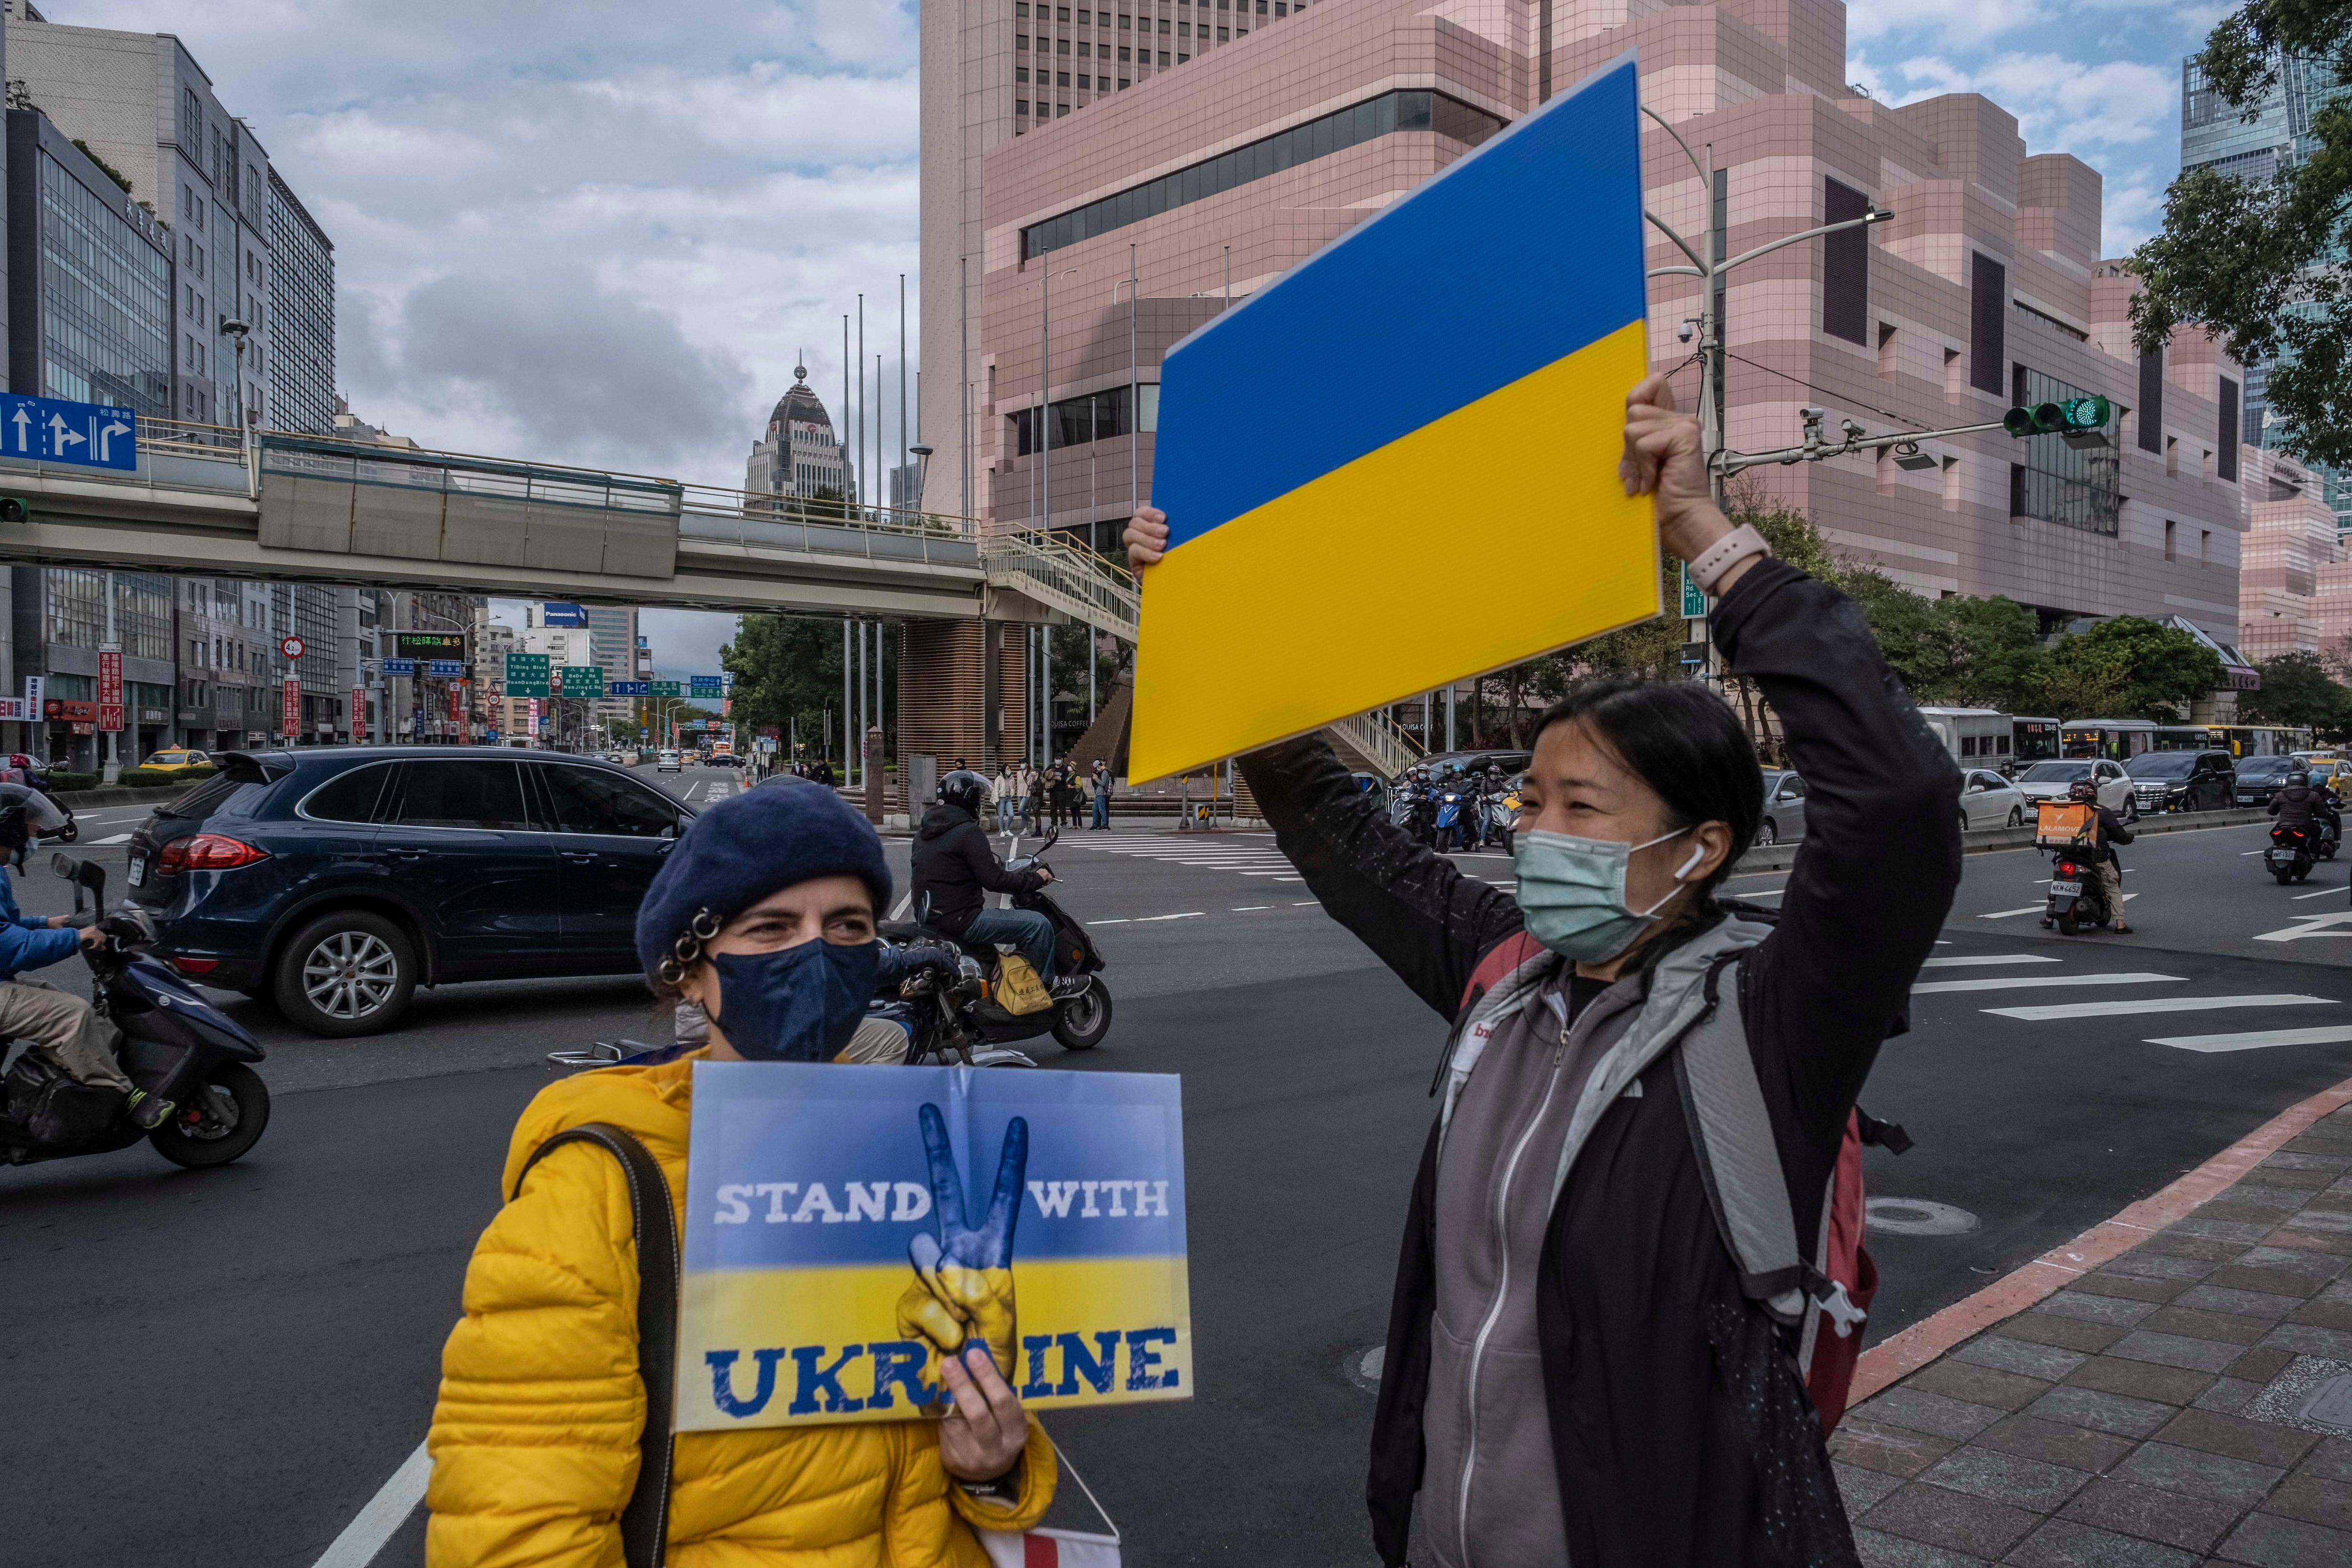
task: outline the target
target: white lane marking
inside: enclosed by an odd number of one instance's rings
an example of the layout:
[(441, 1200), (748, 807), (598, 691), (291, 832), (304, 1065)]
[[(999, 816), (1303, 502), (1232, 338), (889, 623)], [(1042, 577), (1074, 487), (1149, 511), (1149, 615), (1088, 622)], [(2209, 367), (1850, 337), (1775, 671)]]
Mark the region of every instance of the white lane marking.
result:
[(2026, 914), (2040, 912), (2046, 909), (2046, 904), (2038, 904), (2008, 910), (1980, 914), (1975, 918), (1991, 920), (2006, 919)]
[(2153, 1013), (2313, 1005), (2336, 1005), (2334, 999), (2298, 994), (2262, 994), (2239, 995), (2147, 997), (2125, 1001), (2096, 1002), (1984, 1009), (1990, 1014), (2028, 1021), (2041, 1021)]
[(1200, 918), (1206, 912), (1202, 911), (1191, 911), (1153, 917), (1140, 917), (1133, 923), (1146, 923), (1192, 918)]
[(1097, 920), (1085, 922), (1088, 927), (1118, 923), (1130, 923), (1129, 918), (1121, 918)]
[(2313, 936), (2352, 936), (2352, 930), (2336, 929), (2352, 923), (2352, 910), (2345, 913), (2296, 916), (2297, 925), (2257, 935), (2253, 940), (2275, 942), (2285, 942)]
[(109, 837), (98, 838), (90, 841), (93, 845), (110, 845), (124, 843), (130, 840), (133, 835), (126, 832)]
[(1742, 892), (1739, 896), (1750, 900), (1764, 900), (1782, 896), (1788, 890), (1784, 888), (1780, 889)]
[(2291, 1029), (2157, 1037), (2144, 1042), (2205, 1053), (2231, 1052), (2288, 1045), (2335, 1043), (2352, 1041), (2352, 1025)]
[(2328, 896), (2339, 890), (2333, 888), (2323, 888), (2315, 891), (2292, 896), (2290, 901), (2299, 901)]
[(1319, 904), (1319, 900), (1314, 900), (1295, 901), (1291, 907), (1313, 907)]
[(2260, 849), (2257, 849), (2242, 852), (2242, 858), (2264, 854), (2267, 850)]
[(1233, 908), (1232, 912), (1249, 912), (1270, 910), (1273, 906), (1238, 906)]
[(887, 918), (894, 921), (903, 920), (911, 905), (913, 895), (911, 889), (902, 895)]
[(2007, 955), (1938, 956), (1926, 960), (1922, 967), (1968, 967), (2018, 963), (2055, 963), (2063, 961), (2053, 957), (2023, 954)]
[(1914, 994), (1971, 992), (2036, 987), (2071, 987), (2183, 982), (2186, 977), (2143, 972), (2130, 972), (2074, 975), (2011, 975), (1921, 983), (1913, 987)]
[(367, 1568), (423, 1500), (433, 1464), (422, 1442), (368, 1502), (363, 1506), (314, 1563), (312, 1568)]

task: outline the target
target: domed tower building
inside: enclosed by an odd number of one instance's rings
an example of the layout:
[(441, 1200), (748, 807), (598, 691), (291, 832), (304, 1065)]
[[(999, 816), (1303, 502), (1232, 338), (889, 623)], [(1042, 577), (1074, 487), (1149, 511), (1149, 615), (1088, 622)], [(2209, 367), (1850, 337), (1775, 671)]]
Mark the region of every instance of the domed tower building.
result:
[(839, 500), (850, 495), (853, 482), (847, 461), (822, 401), (806, 382), (806, 366), (795, 365), (796, 383), (777, 401), (762, 437), (755, 440), (747, 465), (745, 488), (751, 506), (783, 510), (783, 498)]

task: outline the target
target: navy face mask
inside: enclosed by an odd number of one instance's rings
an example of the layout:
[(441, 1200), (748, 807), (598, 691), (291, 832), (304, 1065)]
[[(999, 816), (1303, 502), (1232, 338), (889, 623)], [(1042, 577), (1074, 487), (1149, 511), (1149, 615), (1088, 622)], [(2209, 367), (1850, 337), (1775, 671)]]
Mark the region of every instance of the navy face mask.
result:
[(820, 939), (769, 952), (712, 955), (719, 989), (718, 1022), (728, 1042), (746, 1059), (775, 1061), (829, 1061), (845, 1047), (865, 1016), (876, 986), (879, 943), (839, 944)]

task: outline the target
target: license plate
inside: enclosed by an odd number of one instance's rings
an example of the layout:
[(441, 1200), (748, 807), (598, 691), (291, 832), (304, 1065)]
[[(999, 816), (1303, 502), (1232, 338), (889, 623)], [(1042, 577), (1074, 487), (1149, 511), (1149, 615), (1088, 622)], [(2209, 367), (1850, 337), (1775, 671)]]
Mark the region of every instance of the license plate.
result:
[(135, 888), (142, 886), (146, 877), (147, 862), (145, 857), (133, 854), (129, 860), (127, 879), (129, 887)]
[(2051, 891), (2053, 895), (2067, 896), (2080, 896), (2082, 889), (2082, 883), (2074, 881), (2052, 881)]
[(2241, 805), (2249, 805), (2257, 804), (2256, 797), (2250, 795), (2242, 795), (2237, 797), (2237, 804)]

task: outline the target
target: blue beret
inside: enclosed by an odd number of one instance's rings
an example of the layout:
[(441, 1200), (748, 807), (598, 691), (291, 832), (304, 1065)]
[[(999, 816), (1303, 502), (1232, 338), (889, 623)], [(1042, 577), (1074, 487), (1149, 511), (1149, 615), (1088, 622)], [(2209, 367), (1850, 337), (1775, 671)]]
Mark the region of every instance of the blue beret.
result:
[(877, 831), (858, 811), (831, 788), (814, 787), (757, 788), (730, 798), (694, 817), (653, 881), (636, 915), (635, 950), (648, 974), (703, 908), (725, 921), (782, 889), (820, 877), (843, 874), (862, 879), (873, 893), (877, 919), (887, 912), (892, 881)]

